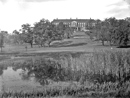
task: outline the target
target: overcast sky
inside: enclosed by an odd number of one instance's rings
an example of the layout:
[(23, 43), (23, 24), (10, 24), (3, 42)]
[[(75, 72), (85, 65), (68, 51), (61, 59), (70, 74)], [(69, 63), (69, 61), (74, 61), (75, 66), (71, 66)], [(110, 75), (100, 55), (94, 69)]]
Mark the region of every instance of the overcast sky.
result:
[(20, 29), (22, 24), (27, 23), (33, 24), (33, 23), (37, 22), (41, 19), (43, 18), (47, 19), (51, 21), (56, 18), (63, 19), (76, 18), (87, 19), (91, 17), (91, 18), (98, 19), (102, 19), (110, 17), (122, 18), (129, 17), (130, 15), (130, 0), (0, 0), (0, 29), (8, 31), (10, 33), (15, 29), (19, 30)]

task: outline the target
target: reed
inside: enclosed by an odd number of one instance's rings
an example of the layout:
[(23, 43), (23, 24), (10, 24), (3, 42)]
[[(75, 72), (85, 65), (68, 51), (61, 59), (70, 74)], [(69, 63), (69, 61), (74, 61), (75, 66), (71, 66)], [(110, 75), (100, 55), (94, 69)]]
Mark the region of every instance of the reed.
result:
[[(38, 77), (42, 76), (39, 81), (42, 81), (43, 85), (49, 85), (48, 80), (52, 80), (54, 82), (71, 82), (72, 84), (77, 83), (74, 87), (70, 86), (66, 87), (62, 87), (62, 86), (55, 88), (51, 88), (41, 91), (43, 92), (29, 93), (30, 94), (35, 94), (35, 97), (37, 94), (41, 94), (44, 96), (61, 96), (66, 95), (71, 96), (69, 95), (80, 96), (84, 96), (82, 95), (91, 96), (97, 96), (95, 95), (102, 96), (115, 96), (113, 97), (120, 96), (128, 96), (130, 92), (130, 85), (129, 81), (130, 77), (130, 51), (107, 50), (99, 50), (101, 51), (96, 51), (92, 53), (85, 53), (79, 56), (80, 57), (75, 57), (70, 55), (68, 56), (64, 56), (62, 55), (59, 60), (52, 58), (47, 58), (40, 56), (35, 57), (19, 62), (14, 62), (12, 66), (17, 66), (15, 67), (17, 70), (17, 67), (22, 66), (24, 70), (25, 69), (31, 70), (31, 72), (35, 71), (35, 73)], [(10, 94), (10, 92), (8, 93), (5, 92), (3, 95)], [(28, 95), (28, 92), (27, 94), (19, 93), (23, 95)], [(79, 82), (80, 86), (77, 86)], [(27, 97), (25, 98), (29, 98), (31, 97)]]

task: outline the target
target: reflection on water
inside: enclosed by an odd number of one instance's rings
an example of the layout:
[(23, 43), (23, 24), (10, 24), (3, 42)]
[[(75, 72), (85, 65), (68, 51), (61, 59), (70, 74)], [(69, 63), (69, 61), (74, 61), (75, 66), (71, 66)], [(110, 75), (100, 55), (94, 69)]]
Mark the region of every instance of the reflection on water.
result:
[[(62, 81), (63, 81), (67, 78), (62, 77), (64, 76), (64, 70), (59, 63), (58, 63), (54, 61), (48, 60), (44, 59), (46, 60), (36, 61), (34, 62), (36, 63), (27, 63), (15, 65), (6, 68), (4, 67), (0, 67), (0, 81), (1, 91), (29, 91), (36, 90), (34, 91), (42, 90), (44, 86), (48, 85), (53, 82)], [(67, 77), (67, 74), (66, 75)]]
[(0, 92), (5, 91), (30, 91), (35, 90), (33, 91), (37, 90), (35, 91), (42, 89), (43, 86), (40, 84), (34, 76), (36, 76), (32, 73), (33, 74), (29, 73), (32, 72), (26, 69), (28, 68), (24, 68), (23, 66), (23, 68), (19, 66), (20, 67), (11, 67), (3, 68), (5, 67), (0, 67)]

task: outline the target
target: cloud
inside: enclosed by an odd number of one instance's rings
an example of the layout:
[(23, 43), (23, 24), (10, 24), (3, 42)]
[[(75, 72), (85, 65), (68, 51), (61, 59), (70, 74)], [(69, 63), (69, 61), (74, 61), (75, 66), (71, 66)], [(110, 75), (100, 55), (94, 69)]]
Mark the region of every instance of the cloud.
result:
[(6, 0), (0, 0), (0, 2), (5, 3), (8, 1)]
[(124, 1), (121, 1), (113, 4), (111, 4), (106, 7), (116, 6), (119, 7), (117, 6), (122, 6), (123, 2)]
[(115, 7), (111, 7), (113, 8), (111, 9), (107, 12), (113, 16), (113, 17), (122, 18), (129, 16), (130, 16), (129, 7), (127, 6), (119, 6), (121, 7), (117, 6), (119, 7), (113, 6)]
[(130, 0), (124, 0), (129, 6), (129, 11), (130, 9)]
[(25, 2), (22, 0), (21, 1), (17, 1), (18, 5), (21, 10), (27, 10), (29, 8), (29, 4)]
[(128, 8), (127, 6), (122, 6), (118, 7), (120, 6), (117, 7), (115, 6), (111, 8), (108, 12), (109, 13), (117, 13), (122, 12), (129, 9)]
[(23, 0), (26, 2), (42, 2), (55, 1), (63, 1), (61, 0)]
[(121, 0), (119, 1), (114, 3), (107, 6), (109, 9), (107, 12), (109, 15), (110, 13), (112, 17), (120, 18), (124, 18), (125, 17), (130, 16), (130, 0)]
[(130, 0), (123, 0), (126, 2), (130, 5)]

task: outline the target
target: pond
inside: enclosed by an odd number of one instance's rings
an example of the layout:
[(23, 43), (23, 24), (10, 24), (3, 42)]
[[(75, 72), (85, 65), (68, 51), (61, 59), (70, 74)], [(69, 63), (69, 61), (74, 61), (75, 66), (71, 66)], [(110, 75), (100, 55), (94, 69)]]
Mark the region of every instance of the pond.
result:
[[(5, 66), (1, 64), (0, 67), (0, 93), (4, 92), (5, 91), (11, 91), (18, 92), (22, 91), (26, 92), (39, 91), (44, 91), (42, 90), (46, 88), (44, 87), (61, 86), (61, 84), (63, 88), (63, 86), (68, 87), (71, 83), (68, 81), (72, 80), (76, 82), (76, 84), (79, 80), (82, 74), (80, 74), (81, 72), (77, 70), (78, 71), (75, 71), (69, 67), (67, 67), (68, 65), (61, 60), (63, 64), (57, 60), (53, 59), (54, 58), (34, 57), (36, 58), (31, 58), (24, 60), (26, 59), (13, 59), (13, 61), (12, 63), (8, 62), (7, 66)], [(73, 54), (72, 58), (76, 58), (79, 56)], [(63, 56), (66, 58), (68, 58), (68, 56)], [(69, 59), (67, 59), (68, 61), (66, 62), (69, 62)], [(64, 58), (60, 58), (63, 59), (64, 61)], [(75, 78), (74, 76), (75, 74)]]
[(35, 75), (33, 73), (29, 75), (29, 73), (30, 71), (26, 69), (24, 69), (21, 67), (16, 68), (18, 67), (9, 67), (5, 68), (1, 67), (0, 70), (0, 92), (7, 91), (18, 91), (16, 92), (23, 91), (27, 91), (25, 92), (30, 91), (37, 91), (42, 89), (43, 87), (44, 86), (40, 83), (39, 78), (41, 77), (35, 77)]

